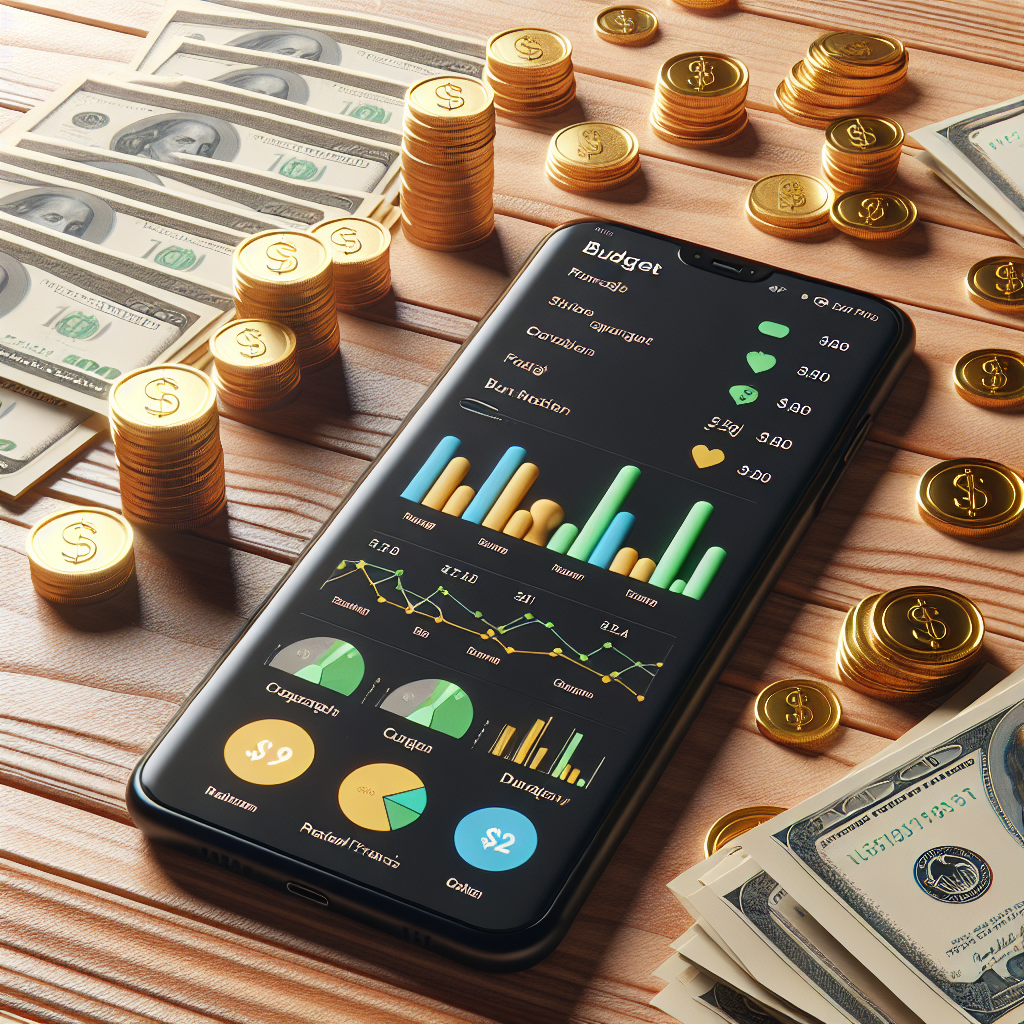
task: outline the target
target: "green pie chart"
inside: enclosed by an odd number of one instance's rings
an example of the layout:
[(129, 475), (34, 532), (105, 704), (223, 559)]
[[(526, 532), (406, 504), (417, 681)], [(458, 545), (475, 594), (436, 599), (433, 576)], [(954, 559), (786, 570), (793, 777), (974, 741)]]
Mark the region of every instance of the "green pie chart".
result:
[(365, 672), (365, 664), (360, 652), (351, 643), (329, 637), (315, 637), (299, 641), (283, 648), (270, 661), (270, 666), (284, 671), (304, 680), (348, 696), (356, 690)]
[(461, 738), (469, 730), (474, 714), (474, 708), (468, 695), (457, 685), (442, 679), (423, 679), (400, 686), (390, 693), (380, 705), (381, 709), (456, 738)]

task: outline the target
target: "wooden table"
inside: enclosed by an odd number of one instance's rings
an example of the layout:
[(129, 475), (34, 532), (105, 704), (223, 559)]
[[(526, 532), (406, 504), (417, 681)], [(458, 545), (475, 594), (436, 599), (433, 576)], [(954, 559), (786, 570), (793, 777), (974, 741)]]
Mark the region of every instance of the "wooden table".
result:
[[(138, 585), (104, 606), (61, 610), (34, 594), (23, 550), (28, 527), (68, 501), (119, 508), (113, 452), (106, 440), (22, 498), (0, 508), (0, 1007), (34, 1021), (176, 1022), (493, 1021), (503, 1022), (667, 1020), (647, 1002), (662, 984), (649, 976), (689, 921), (664, 883), (699, 857), (703, 833), (717, 815), (743, 804), (791, 805), (836, 779), (914, 724), (924, 708), (883, 705), (839, 685), (846, 723), (834, 745), (815, 758), (769, 743), (753, 727), (752, 697), (765, 682), (790, 675), (832, 680), (835, 642), (845, 609), (868, 592), (917, 582), (949, 586), (967, 593), (985, 611), (990, 659), (1009, 670), (1024, 662), (1021, 537), (968, 545), (927, 528), (913, 510), (915, 480), (934, 460), (974, 454), (1022, 466), (1022, 418), (974, 408), (955, 396), (949, 378), (955, 359), (972, 347), (1022, 348), (1021, 322), (967, 302), (962, 283), (967, 266), (983, 256), (1015, 250), (996, 228), (905, 154), (896, 186), (918, 202), (923, 223), (899, 243), (872, 245), (841, 236), (819, 245), (777, 240), (749, 227), (741, 210), (751, 179), (784, 169), (817, 173), (822, 133), (789, 123), (771, 108), (774, 88), (820, 30), (843, 26), (891, 31), (910, 45), (910, 84), (876, 106), (911, 129), (1024, 91), (1024, 4), (1019, 0), (748, 0), (709, 15), (653, 0), (663, 28), (652, 46), (632, 50), (597, 41), (590, 24), (601, 3), (482, 0), (355, 0), (348, 6), (481, 35), (523, 23), (555, 27), (573, 40), (580, 102), (556, 123), (605, 119), (630, 127), (642, 140), (643, 180), (605, 198), (560, 192), (542, 171), (550, 125), (498, 125), (495, 238), (474, 252), (450, 256), (418, 250), (397, 236), (393, 247), (394, 299), (342, 323), (344, 374), (315, 381), (301, 407), (257, 421), (222, 408), (230, 510), (229, 524), (193, 536), (137, 536)], [(480, 975), (187, 858), (153, 854), (126, 814), (123, 794), (130, 767), (357, 477), (539, 239), (555, 224), (586, 214), (604, 215), (877, 293), (900, 304), (918, 325), (918, 353), (845, 480), (797, 553), (660, 784), (559, 950), (540, 966), (516, 976)], [(118, 70), (159, 15), (160, 0), (11, 0), (0, 8), (0, 129), (74, 75)], [(659, 141), (645, 125), (657, 68), (671, 54), (700, 48), (731, 53), (749, 64), (750, 130), (724, 150), (687, 151)]]

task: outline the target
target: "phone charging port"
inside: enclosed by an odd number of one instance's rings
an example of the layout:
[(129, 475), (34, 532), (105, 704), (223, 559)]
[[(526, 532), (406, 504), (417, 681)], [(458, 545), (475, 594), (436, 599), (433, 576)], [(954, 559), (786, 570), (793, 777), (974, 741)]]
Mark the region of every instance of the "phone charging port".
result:
[(289, 882), (285, 884), (287, 889), (292, 894), (323, 906), (328, 906), (329, 902), (328, 898), (322, 894), (316, 891), (299, 884), (293, 882)]

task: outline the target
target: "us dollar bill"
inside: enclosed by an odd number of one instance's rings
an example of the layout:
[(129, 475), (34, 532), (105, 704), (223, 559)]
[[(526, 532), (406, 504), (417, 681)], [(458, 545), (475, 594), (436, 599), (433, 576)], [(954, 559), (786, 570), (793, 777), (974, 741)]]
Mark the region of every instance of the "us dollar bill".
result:
[(106, 425), (106, 418), (97, 413), (54, 399), (40, 391), (0, 377), (0, 493), (16, 498), (91, 442)]
[(920, 157), (933, 171), (1020, 245), (1024, 246), (1024, 95), (947, 119), (909, 133), (926, 150)]
[(110, 155), (91, 147), (57, 141), (32, 133), (12, 134), (2, 151), (5, 161), (76, 181), (85, 181), (129, 197), (145, 197), (144, 201), (159, 205), (153, 192), (164, 194), (166, 207), (175, 210), (183, 198), (202, 204), (204, 220), (251, 234), (264, 228), (247, 226), (273, 221), (274, 225), (303, 229), (335, 217), (348, 215), (378, 218), (384, 198), (354, 191), (340, 192), (218, 162), (215, 175), (210, 173), (210, 162), (197, 157), (196, 166), (187, 166), (189, 157), (180, 157), (176, 163), (156, 165), (149, 159), (124, 154)]
[(374, 32), (349, 30), (327, 24), (234, 11), (220, 5), (187, 3), (169, 4), (160, 20), (147, 36), (130, 68), (147, 73), (152, 72), (160, 51), (168, 41), (178, 36), (185, 36), (220, 45), (227, 45), (341, 67), (348, 70), (385, 76), (406, 84), (434, 75), (459, 74), (481, 79), (484, 60)]
[[(121, 154), (142, 157), (158, 168), (173, 164), (180, 156), (238, 166), (270, 174), (279, 179), (318, 183), (323, 189), (353, 190), (381, 194), (398, 174), (400, 148), (365, 140), (238, 106), (216, 103), (108, 78), (88, 77), (73, 83), (22, 118), (19, 126), (26, 132), (101, 149), (116, 156)], [(215, 174), (217, 165), (212, 162), (206, 165)]]
[[(138, 278), (164, 279), (158, 268), (138, 263), (136, 278), (118, 272), (133, 261), (89, 248), (89, 244), (28, 226), (22, 220), (0, 216), (0, 374), (16, 383), (94, 412), (106, 413), (109, 390), (117, 379), (137, 367), (175, 359), (227, 315), (219, 297), (215, 305), (176, 294)], [(45, 242), (57, 242), (61, 248), (50, 248)]]

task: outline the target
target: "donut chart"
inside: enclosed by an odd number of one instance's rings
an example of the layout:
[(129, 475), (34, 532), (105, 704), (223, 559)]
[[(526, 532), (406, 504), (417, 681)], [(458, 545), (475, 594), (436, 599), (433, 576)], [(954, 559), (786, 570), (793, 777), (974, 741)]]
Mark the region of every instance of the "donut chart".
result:
[(421, 779), (409, 769), (391, 763), (374, 763), (357, 769), (343, 779), (338, 794), (338, 803), (343, 813), (353, 824), (370, 830), (383, 832), (400, 829), (415, 822), (427, 806), (427, 793)]

